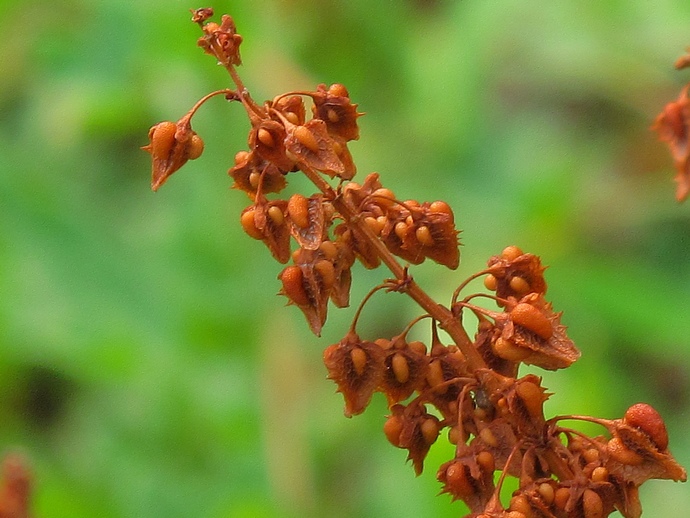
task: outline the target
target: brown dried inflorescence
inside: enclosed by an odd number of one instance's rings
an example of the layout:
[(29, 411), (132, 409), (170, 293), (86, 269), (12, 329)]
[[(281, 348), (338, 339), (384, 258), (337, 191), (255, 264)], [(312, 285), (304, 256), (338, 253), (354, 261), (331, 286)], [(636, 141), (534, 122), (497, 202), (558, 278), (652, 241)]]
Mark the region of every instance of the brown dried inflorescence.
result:
[[(319, 85), (312, 91), (291, 91), (259, 105), (250, 97), (236, 70), (242, 40), (231, 17), (224, 15), (220, 24), (210, 21), (212, 9), (197, 9), (192, 16), (204, 32), (198, 44), (228, 70), (236, 88), (207, 94), (178, 123), (164, 122), (151, 128), (147, 150), (152, 154), (154, 191), (187, 161), (200, 155), (202, 144), (189, 122), (197, 109), (211, 97), (222, 93), (227, 100), (241, 102), (249, 118), (248, 150), (238, 152), (229, 171), (234, 188), (245, 192), (252, 203), (239, 215), (242, 228), (251, 237), (264, 243), (273, 257), (284, 266), (278, 276), (281, 294), (303, 313), (312, 332), (319, 335), (327, 319), (329, 306), (348, 307), (353, 266), (357, 261), (371, 270), (384, 264), (394, 276), (373, 289), (362, 302), (345, 337), (325, 349), (323, 359), (329, 376), (344, 398), (346, 417), (363, 413), (376, 393), (384, 394), (390, 411), (383, 428), (389, 443), (406, 451), (416, 473), (421, 473), (429, 450), (443, 432), (455, 447), (455, 455), (439, 468), (437, 475), (444, 493), (467, 504), (471, 517), (536, 518), (601, 518), (616, 510), (627, 518), (640, 517), (639, 486), (651, 477), (685, 481), (688, 475), (668, 452), (668, 434), (662, 418), (649, 404), (633, 404), (621, 419), (606, 420), (583, 416), (544, 417), (544, 403), (550, 395), (537, 375), (518, 376), (522, 364), (555, 371), (569, 366), (581, 356), (546, 296), (547, 286), (540, 258), (511, 245), (489, 259), (487, 267), (459, 283), (448, 306), (435, 302), (414, 280), (407, 269), (428, 259), (455, 271), (461, 258), (454, 212), (445, 201), (401, 200), (381, 183), (379, 173), (371, 173), (360, 183), (353, 181), (357, 171), (347, 143), (359, 139), (358, 112), (343, 84)], [(394, 337), (361, 337), (355, 328), (363, 308), (373, 294), (382, 290), (407, 293), (424, 311)], [(687, 90), (657, 119), (657, 128), (670, 145), (679, 167), (679, 198), (688, 195)], [(607, 434), (591, 437), (561, 425), (566, 418), (597, 422)], [(312, 193), (281, 195), (293, 174), (304, 174), (317, 189)], [(432, 322), (429, 341), (408, 340), (408, 331), (422, 320)], [(501, 503), (500, 492), (505, 476), (518, 477), (519, 485), (509, 502)], [(472, 280), (482, 277), (488, 291), (460, 297)], [(473, 340), (463, 325), (463, 314), (472, 312), (478, 323)], [(438, 330), (444, 330), (451, 342), (442, 343)], [(492, 307), (477, 304), (477, 300), (492, 301)]]
[[(658, 133), (659, 139), (668, 145), (676, 171), (675, 180), (677, 185), (676, 194), (677, 201), (682, 202), (690, 195), (690, 100), (689, 95), (690, 83), (681, 90), (678, 99), (667, 104), (662, 111), (656, 118), (651, 128)], [(686, 54), (676, 61), (675, 68), (680, 70), (690, 66), (690, 54)]]

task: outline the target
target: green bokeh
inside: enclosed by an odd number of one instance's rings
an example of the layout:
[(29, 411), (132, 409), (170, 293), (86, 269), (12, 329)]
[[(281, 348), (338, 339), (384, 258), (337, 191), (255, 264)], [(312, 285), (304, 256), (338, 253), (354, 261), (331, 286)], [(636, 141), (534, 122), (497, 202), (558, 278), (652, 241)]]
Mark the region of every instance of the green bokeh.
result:
[[(213, 98), (195, 117), (195, 127), (207, 144), (203, 157), (189, 164), (156, 194), (149, 191), (149, 156), (139, 150), (152, 123), (180, 117), (204, 93), (229, 86), (225, 72), (195, 46), (199, 29), (188, 21), (190, 4), (175, 1), (2, 0), (0, 4), (0, 414), (0, 446), (25, 452), (35, 474), (34, 506), (36, 517), (355, 517), (462, 516), (464, 508), (438, 493), (435, 468), (454, 454), (447, 443), (432, 448), (424, 475), (416, 480), (403, 451), (390, 448), (381, 432), (386, 403), (376, 397), (366, 415), (348, 420), (321, 363), (321, 350), (343, 335), (354, 310), (332, 311), (322, 339), (310, 336), (299, 312), (277, 297), (279, 267), (260, 244), (244, 236), (236, 220), (247, 201), (225, 175), (235, 153), (246, 146), (247, 123), (238, 107)], [(217, 13), (232, 13), (244, 38), (242, 76), (257, 100), (323, 83), (343, 82), (366, 116), (360, 120), (362, 140), (350, 146), (361, 172), (380, 171), (383, 183), (402, 198), (449, 201), (463, 230), (463, 262), (457, 273), (427, 263), (413, 270), (416, 279), (443, 302), (450, 297), (449, 289), (510, 243), (540, 255), (548, 268), (549, 295), (584, 355), (567, 371), (543, 374), (552, 395), (547, 412), (620, 416), (628, 405), (644, 399), (666, 416), (673, 452), (681, 463), (690, 466), (690, 260), (690, 206), (675, 204), (671, 158), (648, 128), (656, 113), (679, 92), (689, 73), (673, 71), (672, 64), (690, 42), (690, 4), (682, 0), (629, 1), (353, 0), (238, 0), (214, 5)], [(360, 325), (371, 337), (398, 332), (417, 312), (402, 296), (375, 297)], [(652, 481), (641, 489), (646, 518), (669, 517), (690, 506), (688, 485)], [(387, 274), (356, 269), (352, 301), (357, 301)]]

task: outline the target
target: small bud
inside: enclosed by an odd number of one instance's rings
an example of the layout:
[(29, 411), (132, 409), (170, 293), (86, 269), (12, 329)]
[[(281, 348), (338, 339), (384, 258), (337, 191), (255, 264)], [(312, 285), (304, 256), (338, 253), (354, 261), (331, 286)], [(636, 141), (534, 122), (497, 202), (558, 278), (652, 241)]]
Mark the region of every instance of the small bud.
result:
[(497, 280), (495, 276), (491, 274), (488, 274), (484, 279), (484, 285), (487, 289), (491, 291), (495, 291), (497, 287)]

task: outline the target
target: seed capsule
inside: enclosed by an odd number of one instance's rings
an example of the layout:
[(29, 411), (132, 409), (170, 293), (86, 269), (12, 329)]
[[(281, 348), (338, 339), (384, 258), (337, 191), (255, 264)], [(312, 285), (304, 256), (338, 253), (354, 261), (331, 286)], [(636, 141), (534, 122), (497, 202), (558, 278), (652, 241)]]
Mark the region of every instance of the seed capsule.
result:
[(438, 421), (434, 418), (426, 418), (422, 423), (420, 428), (423, 437), (426, 444), (433, 444), (437, 440), (439, 432), (439, 428)]
[(552, 325), (548, 318), (538, 309), (533, 305), (526, 303), (518, 303), (510, 312), (511, 320), (515, 323), (522, 326), (538, 335), (540, 337), (546, 340), (552, 337), (553, 331)]
[(387, 350), (391, 348), (392, 344), (391, 340), (383, 338), (378, 338), (373, 342), (377, 345), (383, 350)]
[(409, 379), (409, 373), (410, 375), (409, 366), (407, 360), (404, 355), (399, 353), (395, 353), (391, 359), (391, 368), (394, 374), (396, 381), (401, 384), (405, 384)]
[(450, 206), (446, 202), (442, 201), (433, 201), (429, 207), (429, 211), (433, 213), (443, 213), (448, 215), (453, 216), (453, 212)]
[(490, 447), (497, 447), (499, 443), (495, 436), (489, 427), (487, 427), (482, 429), (479, 433), (479, 437), (484, 443)]
[(626, 447), (619, 437), (615, 437), (607, 442), (607, 450), (611, 458), (623, 464), (634, 466), (642, 464), (644, 460), (642, 456)]
[(329, 260), (323, 259), (316, 262), (314, 266), (314, 270), (318, 272), (325, 288), (330, 289), (334, 285), (335, 281), (335, 269), (332, 263)]
[(319, 249), (325, 258), (331, 261), (335, 260), (337, 257), (338, 251), (337, 247), (333, 241), (327, 241), (320, 242)]
[(401, 221), (401, 222), (396, 223), (394, 230), (397, 237), (402, 241), (404, 238), (407, 232), (408, 227), (406, 223)]
[(543, 501), (549, 506), (554, 500), (555, 496), (555, 489), (551, 484), (544, 482), (539, 485), (538, 491)]
[(516, 345), (514, 342), (499, 337), (492, 344), (492, 350), (499, 357), (509, 361), (520, 361), (527, 357), (531, 354), (531, 350), (527, 348)]
[(509, 508), (512, 512), (518, 512), (524, 514), (531, 513), (531, 506), (528, 499), (523, 495), (517, 495), (512, 497), (510, 501)]
[(329, 86), (328, 92), (330, 95), (338, 97), (349, 97), (349, 93), (344, 85), (337, 83), (335, 83)]
[(467, 471), (464, 465), (458, 462), (453, 462), (446, 468), (445, 475), (445, 481), (446, 487), (449, 493), (458, 498), (464, 498), (475, 494), (475, 488), (467, 473)]
[(275, 143), (273, 137), (270, 132), (264, 128), (259, 128), (257, 132), (257, 137), (260, 142), (266, 146), (270, 148), (274, 147)]
[(338, 114), (334, 109), (330, 108), (326, 110), (326, 114), (328, 121), (332, 123), (337, 123), (340, 119), (339, 115)]
[(285, 118), (293, 124), (297, 125), (299, 122), (299, 117), (295, 112), (287, 111), (284, 114)]
[(395, 196), (393, 192), (389, 189), (385, 188), (379, 188), (374, 191), (371, 196), (376, 204), (382, 207), (389, 208), (395, 204)]
[(669, 439), (665, 424), (660, 414), (650, 405), (643, 403), (637, 403), (626, 410), (624, 417), (624, 421), (631, 426), (636, 427), (649, 436), (650, 440), (662, 451), (667, 450)]
[(372, 216), (367, 216), (364, 220), (367, 225), (372, 231), (375, 235), (379, 235), (383, 229), (386, 221), (380, 222), (379, 218), (375, 218)]
[(434, 243), (431, 233), (428, 227), (424, 225), (420, 225), (415, 231), (415, 235), (418, 242), (425, 246), (432, 246)]
[(262, 174), (257, 171), (252, 171), (249, 175), (249, 183), (252, 188), (256, 190), (259, 186), (261, 179), (261, 175)]
[(298, 193), (292, 195), (288, 201), (287, 211), (291, 221), (301, 228), (305, 228), (309, 226), (309, 200), (304, 196)]
[(239, 151), (235, 154), (234, 159), (235, 164), (238, 164), (247, 161), (249, 157), (250, 153), (244, 150), (240, 150), (242, 151)]
[(269, 207), (268, 212), (269, 217), (275, 225), (279, 226), (284, 223), (284, 216), (283, 212), (281, 208), (275, 205)]
[(485, 472), (489, 473), (493, 473), (495, 469), (495, 460), (493, 455), (488, 451), (482, 451), (478, 453), (476, 458), (477, 462)]
[(178, 126), (174, 123), (169, 121), (165, 121), (158, 124), (150, 129), (151, 153), (154, 158), (164, 158), (168, 157), (175, 143), (175, 134)]
[(204, 149), (204, 143), (202, 139), (196, 133), (191, 136), (186, 148), (187, 156), (188, 160), (193, 160), (199, 157), (202, 153)]
[(300, 267), (296, 265), (292, 265), (285, 268), (279, 276), (283, 286), (283, 292), (290, 300), (299, 306), (306, 306), (310, 305), (310, 299), (304, 287), (303, 281), (304, 279), (303, 273)]
[(250, 207), (249, 209), (244, 211), (241, 216), (241, 224), (244, 231), (251, 237), (258, 240), (263, 239), (263, 233), (256, 227), (255, 220), (255, 211), (254, 207)]
[(583, 506), (584, 518), (602, 518), (604, 514), (603, 509), (603, 503), (601, 497), (594, 491), (590, 489), (585, 489), (582, 496), (582, 502)]
[(307, 127), (303, 126), (296, 126), (293, 131), (296, 139), (304, 146), (309, 150), (315, 153), (319, 152), (319, 143), (315, 136)]
[(426, 355), (427, 351), (427, 347), (426, 346), (423, 342), (419, 341), (412, 341), (408, 343), (408, 345), (409, 349), (414, 352), (421, 355)]
[[(441, 384), (445, 381), (443, 373), (442, 365), (440, 360), (433, 360), (429, 365), (427, 376), (427, 381), (432, 388), (437, 386)], [(436, 389), (434, 393), (442, 394), (447, 391), (447, 387)]]
[(526, 381), (517, 384), (516, 391), (527, 411), (532, 418), (543, 418), (543, 408), (544, 396), (540, 387), (530, 381)]
[(595, 468), (592, 472), (590, 477), (593, 482), (604, 482), (608, 481), (608, 469), (602, 466), (600, 466)]
[(362, 376), (365, 370), (368, 360), (366, 352), (362, 348), (358, 347), (354, 347), (350, 352), (350, 356), (352, 363), (354, 369), (358, 376)]
[(400, 417), (396, 415), (391, 415), (386, 421), (383, 428), (385, 434), (389, 442), (396, 447), (400, 447), (400, 437), (403, 427), (403, 421)]
[(495, 276), (491, 274), (488, 274), (484, 279), (484, 285), (487, 289), (491, 291), (495, 291), (497, 288), (497, 280)]
[(582, 455), (583, 455), (584, 460), (588, 463), (595, 462), (599, 460), (600, 456), (599, 450), (596, 448), (589, 448), (585, 450), (584, 450)]
[(511, 289), (519, 295), (523, 295), (529, 292), (531, 288), (528, 282), (520, 276), (515, 276), (510, 279), (509, 285)]
[(563, 510), (565, 509), (570, 498), (570, 489), (566, 487), (560, 487), (555, 491), (554, 498), (554, 504), (558, 509)]
[(501, 257), (506, 260), (511, 261), (515, 260), (519, 256), (523, 255), (523, 251), (516, 246), (511, 245), (503, 249), (501, 253)]

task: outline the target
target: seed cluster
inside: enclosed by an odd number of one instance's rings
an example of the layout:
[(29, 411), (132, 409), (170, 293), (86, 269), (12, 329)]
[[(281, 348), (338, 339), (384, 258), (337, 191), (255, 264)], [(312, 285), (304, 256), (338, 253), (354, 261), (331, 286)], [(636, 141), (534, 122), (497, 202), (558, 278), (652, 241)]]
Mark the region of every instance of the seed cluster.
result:
[[(216, 94), (244, 105), (250, 124), (247, 150), (238, 152), (229, 171), (234, 188), (245, 192), (251, 202), (240, 214), (240, 224), (249, 237), (263, 242), (277, 262), (285, 265), (279, 275), (280, 293), (302, 311), (312, 332), (319, 335), (326, 320), (330, 302), (338, 308), (349, 306), (353, 267), (356, 262), (371, 270), (385, 264), (395, 276), (372, 289), (362, 303), (344, 339), (327, 347), (322, 356), (329, 375), (344, 397), (346, 417), (363, 413), (377, 391), (385, 396), (390, 412), (382, 428), (390, 444), (406, 450), (417, 474), (422, 472), (428, 451), (443, 431), (455, 448), (454, 457), (440, 466), (437, 475), (443, 492), (469, 506), (471, 518), (601, 518), (617, 510), (627, 518), (640, 517), (639, 486), (651, 477), (686, 481), (686, 471), (671, 457), (664, 420), (651, 406), (641, 403), (631, 406), (621, 419), (606, 420), (585, 416), (559, 416), (546, 420), (542, 408), (549, 395), (536, 374), (518, 375), (523, 363), (552, 371), (568, 367), (581, 356), (546, 296), (547, 286), (540, 258), (511, 245), (488, 260), (486, 268), (461, 281), (447, 307), (431, 299), (408, 274), (408, 267), (428, 259), (454, 270), (459, 266), (459, 243), (454, 214), (448, 203), (401, 200), (372, 173), (355, 183), (356, 167), (347, 144), (359, 138), (358, 112), (343, 84), (318, 85), (314, 91), (288, 92), (260, 105), (251, 99), (236, 71), (241, 41), (231, 17), (224, 15), (220, 25), (210, 21), (212, 9), (194, 10), (193, 19), (204, 32), (198, 44), (228, 70), (237, 89), (209, 93), (176, 123), (163, 122), (150, 129), (148, 150), (153, 158), (153, 189), (157, 188), (186, 162), (199, 156), (204, 145), (191, 127), (190, 119), (201, 104)], [(362, 338), (357, 331), (357, 320), (370, 296), (381, 289), (406, 293), (425, 311), (395, 337)], [(291, 175), (302, 173), (317, 187), (315, 193), (282, 196)], [(597, 422), (607, 432), (593, 438), (560, 424), (569, 419)], [(407, 339), (411, 328), (427, 318), (432, 328), (428, 342)], [(506, 475), (519, 478), (519, 485), (509, 502), (500, 502), (499, 493)], [(463, 316), (469, 311), (477, 318), (477, 328), (472, 339), (463, 325)], [(459, 298), (472, 280), (483, 278), (485, 290)], [(445, 330), (451, 341), (443, 343), (438, 330)], [(492, 309), (478, 304), (478, 300), (492, 302)]]

